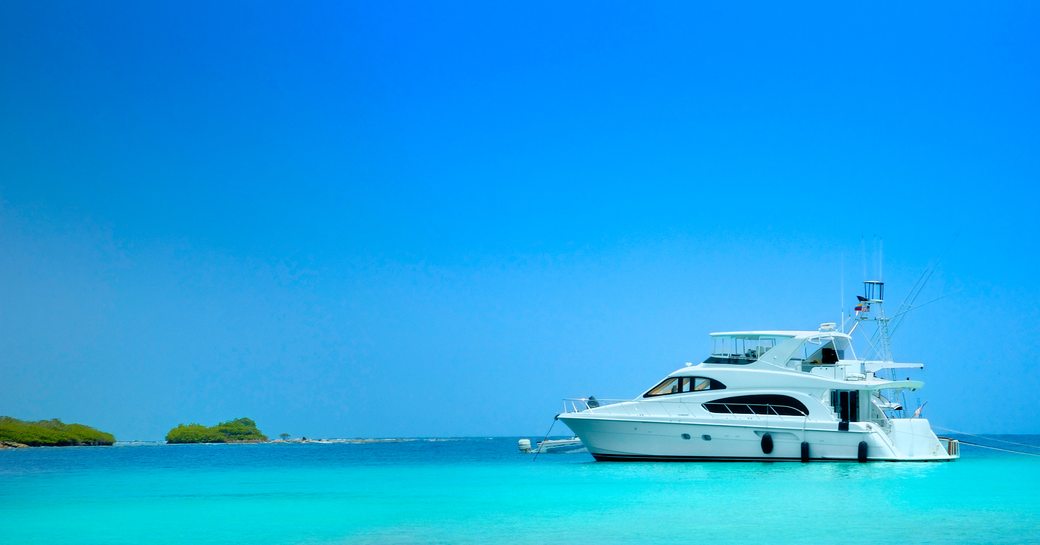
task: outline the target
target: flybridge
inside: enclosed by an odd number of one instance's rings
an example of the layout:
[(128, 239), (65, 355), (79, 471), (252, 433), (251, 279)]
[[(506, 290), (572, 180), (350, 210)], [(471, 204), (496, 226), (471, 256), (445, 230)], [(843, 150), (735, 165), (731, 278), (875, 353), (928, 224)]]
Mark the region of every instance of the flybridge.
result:
[(711, 354), (704, 363), (745, 365), (760, 361), (788, 369), (809, 372), (814, 365), (834, 365), (840, 361), (855, 358), (850, 339), (847, 334), (829, 331), (753, 331), (712, 333), (713, 349)]
[(713, 343), (713, 350), (705, 363), (742, 364), (749, 364), (757, 360), (763, 355), (771, 350), (779, 343), (792, 337), (794, 335), (778, 332), (734, 332), (730, 333), (712, 333)]
[[(764, 330), (719, 332), (711, 333), (713, 344), (711, 355), (703, 362), (709, 364), (749, 365), (760, 362), (795, 371), (836, 378), (840, 375), (846, 380), (872, 380), (874, 374), (886, 369), (923, 369), (923, 363), (897, 363), (891, 359), (889, 320), (884, 311), (884, 282), (877, 280), (864, 281), (864, 295), (857, 296), (853, 326), (848, 333), (836, 331), (836, 323), (824, 323), (815, 331)], [(881, 359), (859, 360), (853, 349), (851, 335), (863, 321), (873, 321), (878, 328), (870, 345)], [(895, 381), (894, 372), (888, 376), (889, 381)]]
[[(923, 363), (899, 363), (888, 360), (861, 360), (856, 357), (849, 335), (823, 328), (819, 331), (753, 331), (712, 333), (713, 351), (704, 364), (747, 365), (763, 363), (790, 370), (838, 380), (874, 380), (873, 374), (885, 369), (923, 369)], [(900, 383), (890, 388), (921, 387), (916, 381)], [(882, 382), (892, 383), (894, 378), (890, 377)]]

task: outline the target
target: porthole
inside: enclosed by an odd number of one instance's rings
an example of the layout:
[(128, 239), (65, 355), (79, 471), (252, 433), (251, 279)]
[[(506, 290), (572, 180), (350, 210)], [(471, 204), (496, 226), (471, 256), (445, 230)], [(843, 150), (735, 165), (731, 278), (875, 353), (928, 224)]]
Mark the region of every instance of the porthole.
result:
[(691, 439), (691, 435), (687, 433), (682, 433), (684, 434), (681, 434), (682, 439), (687, 440)]
[(705, 435), (702, 435), (702, 439), (706, 441), (711, 441), (711, 436), (707, 434), (703, 434)]

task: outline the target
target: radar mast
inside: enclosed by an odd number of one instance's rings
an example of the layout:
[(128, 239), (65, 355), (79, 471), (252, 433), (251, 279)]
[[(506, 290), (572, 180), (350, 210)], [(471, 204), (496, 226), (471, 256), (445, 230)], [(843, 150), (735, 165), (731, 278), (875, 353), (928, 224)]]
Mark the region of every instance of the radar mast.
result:
[[(868, 336), (867, 341), (883, 363), (893, 364), (891, 346), (889, 324), (891, 319), (885, 314), (884, 305), (884, 282), (880, 280), (865, 280), (863, 284), (863, 295), (857, 295), (857, 304), (855, 308), (854, 323), (849, 333), (851, 335), (861, 322), (870, 321), (875, 323), (876, 329), (874, 336), (878, 341), (875, 345)], [(893, 366), (889, 371), (889, 380), (896, 380), (896, 371)], [(905, 398), (897, 410), (902, 414), (905, 409)], [(902, 391), (900, 396), (905, 396)]]

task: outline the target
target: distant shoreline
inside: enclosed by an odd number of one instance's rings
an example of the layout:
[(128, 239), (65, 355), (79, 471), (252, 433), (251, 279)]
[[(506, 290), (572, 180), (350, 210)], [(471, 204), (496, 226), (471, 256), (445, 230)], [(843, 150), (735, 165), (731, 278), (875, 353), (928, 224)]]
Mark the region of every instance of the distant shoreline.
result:
[(25, 421), (7, 416), (0, 416), (0, 448), (5, 449), (50, 446), (54, 447), (77, 446), (111, 446), (117, 441), (112, 434), (82, 424), (74, 423), (67, 424), (57, 419), (34, 421)]
[[(153, 440), (137, 440), (117, 441), (114, 446), (152, 446), (161, 445), (165, 446), (192, 445), (223, 445), (246, 444), (372, 444), (424, 442), (432, 443), (480, 440), (515, 439), (523, 436), (460, 436), (458, 437), (421, 437), (387, 438), (306, 438), (282, 440), (278, 439), (263, 441), (238, 441), (218, 443), (169, 443), (161, 439)], [(562, 435), (558, 437), (570, 437)]]
[(218, 423), (213, 426), (206, 426), (198, 423), (180, 424), (169, 431), (165, 438), (167, 443), (174, 444), (217, 443), (255, 443), (268, 441), (268, 437), (259, 430), (255, 421), (246, 417)]

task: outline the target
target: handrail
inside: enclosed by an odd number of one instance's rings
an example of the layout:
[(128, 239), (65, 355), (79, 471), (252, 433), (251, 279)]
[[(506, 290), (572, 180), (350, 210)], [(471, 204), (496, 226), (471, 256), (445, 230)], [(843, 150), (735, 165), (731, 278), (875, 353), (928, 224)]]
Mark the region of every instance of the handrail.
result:
[(591, 397), (587, 398), (563, 398), (564, 413), (573, 412), (581, 412), (588, 409), (630, 401), (632, 399), (605, 399)]
[(607, 405), (623, 404), (626, 401), (632, 401), (630, 399), (604, 398), (594, 397), (564, 397), (564, 413), (578, 413)]
[[(796, 407), (778, 404), (760, 404), (713, 401), (699, 402), (692, 402), (679, 399), (658, 399), (648, 400), (648, 403), (691, 406), (699, 404), (703, 406), (710, 405), (724, 406), (729, 414), (755, 416), (782, 416), (809, 417), (807, 413)], [(626, 399), (603, 399), (591, 398), (563, 398), (563, 413), (574, 413), (609, 405), (640, 400)], [(749, 412), (745, 413), (735, 412), (731, 406), (747, 408)], [(778, 409), (787, 409), (798, 414), (782, 414)], [(752, 407), (764, 407), (766, 412), (757, 412)]]

